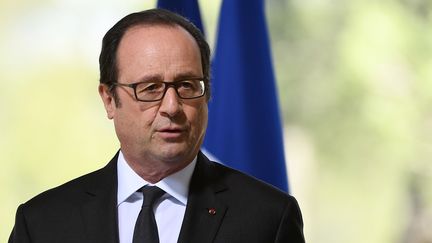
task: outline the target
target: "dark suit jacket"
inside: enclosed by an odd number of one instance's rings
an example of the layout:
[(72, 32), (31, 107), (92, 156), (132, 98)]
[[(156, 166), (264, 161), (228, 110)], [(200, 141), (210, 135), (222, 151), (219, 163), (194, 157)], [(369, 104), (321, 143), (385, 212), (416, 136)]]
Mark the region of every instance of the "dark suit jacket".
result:
[[(210, 161), (200, 152), (192, 178), (187, 206), (178, 242), (185, 243), (205, 243), (209, 242), (232, 243), (269, 243), (273, 242), (284, 243), (304, 243), (302, 218), (296, 199), (270, 186), (240, 172)], [(99, 170), (42, 193), (20, 206), (17, 211), (15, 225), (8, 243), (118, 243), (117, 208), (117, 154), (107, 166)]]

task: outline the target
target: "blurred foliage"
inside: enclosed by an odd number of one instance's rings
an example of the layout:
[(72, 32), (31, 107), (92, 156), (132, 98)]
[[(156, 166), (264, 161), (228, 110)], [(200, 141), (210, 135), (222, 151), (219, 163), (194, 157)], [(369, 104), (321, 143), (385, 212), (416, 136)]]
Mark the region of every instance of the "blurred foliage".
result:
[[(432, 224), (432, 191), (427, 188), (432, 182), (432, 120), (432, 4), (431, 0), (335, 1), (267, 0), (266, 9), (285, 128), (291, 189), (299, 201), (304, 215), (307, 242), (336, 243), (340, 242), (413, 243), (432, 242), (432, 237), (429, 229)], [(2, 150), (0, 177), (0, 219), (4, 226), (0, 230), (0, 241), (6, 242), (13, 224), (14, 213), (18, 205), (42, 191), (103, 166), (119, 147), (111, 122), (107, 120), (97, 94), (98, 74), (97, 60), (103, 33), (119, 18), (129, 12), (154, 6), (155, 1), (134, 0), (127, 3), (109, 1), (102, 4), (68, 0), (59, 1), (3, 0), (0, 4), (0, 52), (4, 55), (0, 62), (0, 146)], [(219, 1), (200, 1), (208, 38), (213, 44)]]
[[(270, 25), (274, 56), (284, 120), (287, 127), (295, 127), (308, 137), (314, 152), (314, 172), (305, 172), (313, 182), (305, 196), (299, 196), (300, 204), (304, 203), (306, 234), (311, 242), (432, 242), (430, 229), (420, 226), (414, 226), (422, 217), (425, 224), (432, 225), (432, 196), (428, 186), (432, 181), (432, 97), (432, 33), (430, 29), (432, 22), (432, 1), (425, 0), (375, 1), (273, 1), (268, 2), (267, 13)], [(299, 149), (295, 144), (295, 139), (288, 133), (287, 137), (294, 145), (286, 151), (289, 157)], [(303, 190), (300, 184), (298, 191)]]

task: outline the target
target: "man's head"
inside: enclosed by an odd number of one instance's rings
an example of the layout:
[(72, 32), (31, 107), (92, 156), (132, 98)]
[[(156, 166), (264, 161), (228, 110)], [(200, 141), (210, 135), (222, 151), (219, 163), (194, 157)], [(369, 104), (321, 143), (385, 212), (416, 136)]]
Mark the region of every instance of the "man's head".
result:
[(184, 29), (195, 39), (200, 51), (202, 67), (206, 81), (206, 93), (207, 101), (209, 100), (211, 95), (210, 84), (210, 50), (209, 46), (200, 30), (196, 27), (188, 20), (172, 12), (162, 9), (152, 9), (144, 11), (138, 12), (127, 15), (114, 25), (104, 36), (102, 44), (102, 48), (99, 59), (100, 75), (100, 84), (108, 84), (113, 93), (116, 103), (119, 103), (114, 89), (113, 84), (117, 82), (118, 77), (117, 54), (118, 47), (126, 31), (132, 27), (140, 25), (153, 26), (157, 25), (170, 26), (178, 26)]
[[(114, 121), (116, 132), (121, 144), (121, 149), (127, 161), (136, 172), (150, 182), (155, 182), (185, 167), (197, 154), (202, 143), (207, 125), (207, 109), (208, 93), (201, 97), (198, 89), (208, 92), (209, 54), (208, 46), (199, 31), (183, 18), (164, 10), (150, 10), (129, 15), (118, 22), (104, 37), (102, 52), (100, 57), (101, 81), (99, 92), (104, 103), (108, 117)], [(205, 86), (194, 86), (196, 78), (205, 80)], [(137, 89), (136, 83), (140, 83), (141, 88)], [(163, 87), (160, 92), (158, 87)]]

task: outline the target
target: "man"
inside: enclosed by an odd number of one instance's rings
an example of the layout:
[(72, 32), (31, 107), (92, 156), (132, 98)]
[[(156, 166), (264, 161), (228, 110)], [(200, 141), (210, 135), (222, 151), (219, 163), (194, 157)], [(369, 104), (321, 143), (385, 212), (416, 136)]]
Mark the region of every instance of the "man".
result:
[[(106, 167), (43, 193), (19, 206), (15, 224), (9, 243), (40, 242), (46, 243), (55, 242), (67, 243), (78, 242), (124, 243), (135, 242), (182, 242), (186, 243), (225, 242), (295, 243), (304, 242), (302, 229), (303, 224), (298, 204), (294, 198), (266, 184), (234, 170), (208, 160), (200, 151), (207, 124), (207, 103), (210, 97), (209, 70), (209, 48), (202, 35), (192, 24), (180, 16), (164, 10), (156, 9), (128, 15), (111, 28), (104, 37), (100, 59), (100, 82), (99, 91), (109, 119), (113, 120), (121, 148)], [(159, 195), (153, 197), (148, 191), (159, 191)], [(150, 241), (144, 237), (153, 237)]]

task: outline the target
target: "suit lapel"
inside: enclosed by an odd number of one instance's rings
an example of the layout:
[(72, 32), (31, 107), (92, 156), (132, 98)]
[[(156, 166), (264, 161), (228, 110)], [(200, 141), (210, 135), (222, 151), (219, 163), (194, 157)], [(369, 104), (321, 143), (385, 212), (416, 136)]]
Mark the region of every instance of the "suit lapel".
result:
[[(218, 198), (218, 194), (228, 189), (218, 178), (214, 170), (214, 165), (200, 152), (198, 155), (197, 163), (191, 180), (189, 193), (188, 202), (179, 237), (178, 243), (200, 243), (213, 242), (228, 207)], [(118, 231), (117, 202), (117, 153), (107, 166), (96, 172), (89, 179), (84, 186), (85, 194), (85, 201), (81, 207), (84, 226), (88, 242), (119, 243)]]
[(98, 171), (96, 171), (94, 176), (90, 177), (91, 178), (85, 186), (86, 200), (82, 207), (82, 213), (86, 235), (88, 242), (94, 242), (117, 243), (119, 242), (118, 232), (117, 207), (116, 208), (117, 200), (117, 154), (109, 163), (107, 166)]
[(213, 169), (214, 165), (200, 152), (198, 155), (197, 163), (191, 180), (188, 201), (178, 242), (181, 243), (201, 243), (212, 242), (218, 230), (227, 209), (227, 206), (222, 203), (218, 198), (218, 193), (226, 190), (226, 186), (218, 180), (216, 174)]

